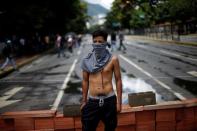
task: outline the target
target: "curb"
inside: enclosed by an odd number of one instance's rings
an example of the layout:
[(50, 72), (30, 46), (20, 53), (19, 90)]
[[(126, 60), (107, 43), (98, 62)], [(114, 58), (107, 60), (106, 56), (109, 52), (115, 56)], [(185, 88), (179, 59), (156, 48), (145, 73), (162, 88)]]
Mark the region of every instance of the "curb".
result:
[[(23, 67), (23, 66), (28, 64), (42, 56), (47, 53), (49, 53), (53, 51), (53, 49), (49, 49), (49, 50), (40, 54), (38, 54), (29, 58), (25, 59), (25, 60), (20, 62), (20, 63), (17, 64), (18, 69), (19, 68)], [(0, 79), (15, 71), (16, 70), (12, 67), (8, 68), (7, 70), (0, 73)]]
[(149, 37), (143, 36), (135, 36), (127, 35), (128, 39), (130, 38), (134, 39), (149, 40), (153, 41), (166, 42), (174, 44), (182, 45), (197, 46), (197, 42), (185, 42), (181, 41), (169, 40), (162, 40)]

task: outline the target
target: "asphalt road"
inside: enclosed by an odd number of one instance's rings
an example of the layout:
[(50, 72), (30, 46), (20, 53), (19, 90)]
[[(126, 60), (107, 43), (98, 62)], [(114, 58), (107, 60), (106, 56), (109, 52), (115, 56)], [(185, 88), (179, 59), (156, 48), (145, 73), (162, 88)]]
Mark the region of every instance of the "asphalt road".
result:
[[(113, 54), (118, 56), (120, 61), (123, 85), (123, 103), (128, 103), (127, 97), (129, 93), (152, 91), (156, 93), (157, 103), (164, 101), (179, 100), (193, 98), (197, 96), (197, 47), (188, 46), (184, 46), (167, 43), (152, 42), (143, 40), (139, 40), (127, 38), (125, 44), (127, 48), (126, 52), (118, 51), (112, 52)], [(54, 109), (58, 109), (61, 113), (64, 105), (76, 104), (80, 104), (81, 96), (81, 73), (80, 64), (82, 59), (87, 53), (91, 51), (91, 37), (86, 36), (83, 41), (83, 45), (79, 48), (75, 48), (73, 54), (68, 58), (63, 57), (57, 58), (56, 51), (41, 57), (30, 64), (21, 68), (19, 72), (14, 72), (6, 77), (1, 79), (0, 80), (0, 113), (8, 111), (20, 111), (33, 110)]]

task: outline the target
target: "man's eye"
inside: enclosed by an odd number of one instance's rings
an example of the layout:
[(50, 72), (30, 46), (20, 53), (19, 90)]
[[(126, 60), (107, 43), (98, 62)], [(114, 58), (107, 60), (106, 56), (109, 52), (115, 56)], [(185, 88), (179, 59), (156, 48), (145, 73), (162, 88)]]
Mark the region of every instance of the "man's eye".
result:
[(98, 41), (100, 40), (96, 41), (92, 41), (95, 43), (102, 43), (102, 41)]

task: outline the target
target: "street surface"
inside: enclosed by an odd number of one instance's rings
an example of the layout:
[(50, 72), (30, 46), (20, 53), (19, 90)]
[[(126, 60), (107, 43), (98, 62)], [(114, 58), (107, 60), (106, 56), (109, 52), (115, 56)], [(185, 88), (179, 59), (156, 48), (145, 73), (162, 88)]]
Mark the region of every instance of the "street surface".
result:
[[(121, 51), (111, 52), (118, 56), (121, 68), (123, 87), (123, 103), (126, 104), (128, 103), (127, 97), (129, 93), (133, 93), (151, 91), (155, 92), (157, 103), (165, 101), (180, 100), (195, 98), (197, 95), (197, 73), (197, 47), (191, 46), (178, 45), (167, 43), (152, 42), (144, 40), (138, 40), (127, 37), (125, 41), (127, 49), (125, 53)], [(74, 49), (74, 54), (67, 54), (71, 56), (68, 58), (62, 57), (58, 59), (55, 51), (43, 56), (31, 63), (21, 68), (19, 72), (14, 72), (6, 77), (1, 79), (0, 80), (0, 113), (11, 111), (43, 110), (46, 109), (56, 109), (61, 113), (64, 105), (76, 104), (80, 104), (81, 98), (81, 81), (82, 79), (80, 65), (82, 58), (88, 54), (92, 49), (91, 44), (91, 36), (86, 36), (82, 42), (82, 47)]]

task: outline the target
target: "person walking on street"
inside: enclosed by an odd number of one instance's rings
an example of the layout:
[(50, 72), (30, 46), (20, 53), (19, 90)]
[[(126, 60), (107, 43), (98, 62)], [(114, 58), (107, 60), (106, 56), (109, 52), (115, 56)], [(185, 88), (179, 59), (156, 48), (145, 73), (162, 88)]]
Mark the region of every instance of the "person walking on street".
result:
[(111, 35), (111, 47), (112, 49), (111, 50), (112, 52), (116, 50), (116, 36), (115, 32), (112, 32)]
[[(122, 99), (122, 83), (120, 69), (119, 61), (117, 56), (111, 54), (106, 47), (107, 47), (107, 39), (108, 33), (102, 30), (96, 30), (93, 34), (93, 51), (86, 56), (83, 60), (81, 65), (83, 78), (82, 83), (82, 99), (81, 110), (82, 114), (81, 118), (82, 124), (82, 131), (96, 131), (97, 126), (100, 120), (104, 123), (105, 127), (105, 131), (114, 131), (117, 126), (117, 113), (121, 111)], [(117, 92), (114, 91), (112, 81), (113, 73), (116, 81), (116, 88)]]
[(2, 51), (4, 57), (6, 58), (5, 61), (0, 68), (1, 71), (3, 71), (8, 64), (11, 63), (11, 64), (15, 70), (18, 70), (16, 64), (16, 63), (13, 57), (15, 57), (13, 55), (13, 51), (12, 44), (11, 40), (7, 40), (6, 43), (6, 44)]
[(124, 39), (124, 35), (122, 31), (120, 31), (119, 35), (119, 39), (120, 43), (119, 44), (119, 49), (117, 50), (121, 50), (122, 46), (124, 49), (124, 53), (126, 50), (126, 48), (124, 44), (123, 43)]
[(74, 39), (71, 37), (73, 36), (69, 36), (67, 39), (67, 46), (68, 50), (72, 56), (73, 53), (73, 51)]
[(59, 59), (62, 53), (63, 57), (65, 57), (66, 56), (64, 52), (64, 46), (65, 42), (63, 38), (62, 38), (60, 34), (56, 34), (58, 35), (55, 37), (57, 37), (55, 42), (57, 49), (58, 53), (58, 57)]

